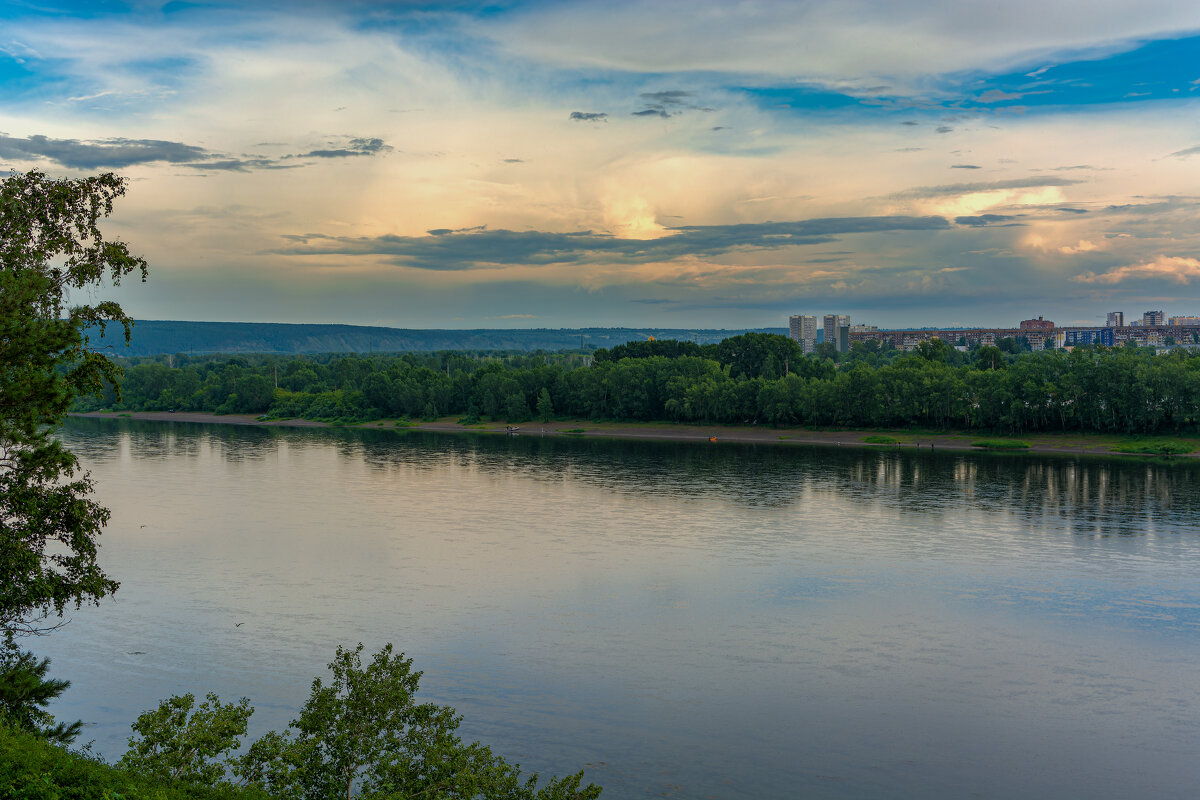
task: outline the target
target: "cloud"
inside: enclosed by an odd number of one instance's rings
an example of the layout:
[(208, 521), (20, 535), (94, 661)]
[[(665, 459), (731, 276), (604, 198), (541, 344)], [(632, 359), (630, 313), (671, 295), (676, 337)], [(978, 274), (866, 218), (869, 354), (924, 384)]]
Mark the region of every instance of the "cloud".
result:
[(955, 129), (953, 127), (943, 125), (939, 126), (935, 129), (935, 133), (942, 134), (951, 132)]
[(646, 108), (633, 112), (633, 116), (655, 116), (666, 118), (680, 114), (685, 110), (691, 110), (712, 111), (713, 109), (697, 105), (692, 101), (693, 93), (688, 91), (678, 90), (664, 90), (666, 91), (648, 92), (639, 94)]
[(292, 244), (272, 252), (293, 256), (330, 255), (383, 256), (400, 266), (439, 271), (452, 271), (509, 266), (541, 266), (555, 264), (606, 263), (643, 264), (685, 258), (701, 258), (717, 256), (738, 250), (769, 250), (789, 246), (835, 242), (837, 236), (859, 233), (880, 233), (906, 231), (939, 231), (950, 227), (943, 217), (882, 216), (876, 217), (826, 218), (784, 222), (773, 222), (667, 228), (668, 235), (650, 239), (623, 238), (589, 231), (561, 233), (478, 228), (461, 230), (436, 229), (421, 237), (389, 235), (374, 237), (350, 237), (315, 234), (286, 236)]
[(959, 216), (954, 219), (957, 224), (972, 227), (981, 227), (991, 225), (995, 223), (1008, 223), (1004, 226), (1010, 226), (1021, 223), (1009, 223), (1014, 218), (1010, 215), (988, 214), (965, 216)]
[(988, 104), (1018, 99), (1026, 95), (1023, 93), (1010, 93), (994, 89), (986, 91), (979, 95), (978, 100), (983, 103)]
[(654, 305), (668, 304), (676, 302), (672, 300), (664, 298), (648, 298), (642, 299), (631, 299), (630, 302), (643, 304)]
[(1103, 249), (1104, 245), (1095, 243), (1089, 240), (1081, 239), (1076, 245), (1064, 245), (1057, 248), (1057, 252), (1064, 255), (1076, 255), (1082, 253), (1091, 252)]
[(980, 165), (966, 164), (956, 164), (951, 166), (952, 169), (965, 169), (972, 170), (981, 169)]
[(71, 139), (54, 139), (39, 134), (24, 138), (0, 136), (0, 158), (19, 160), (45, 159), (73, 169), (121, 168), (139, 164), (160, 162), (182, 164), (204, 160), (212, 156), (202, 148), (166, 140), (117, 138), (94, 141)]
[(1185, 257), (1159, 256), (1153, 260), (1133, 265), (1117, 267), (1102, 273), (1089, 272), (1076, 276), (1074, 280), (1082, 283), (1113, 285), (1129, 280), (1144, 279), (1154, 279), (1163, 280), (1182, 285), (1188, 285), (1192, 279), (1200, 278), (1200, 259)]
[(335, 158), (373, 156), (393, 149), (378, 138), (350, 138), (344, 147), (336, 149), (318, 149), (304, 153), (284, 156), (280, 159), (257, 156), (232, 157), (180, 142), (166, 140), (115, 138), (96, 140), (56, 139), (36, 134), (25, 138), (0, 135), (0, 158), (19, 160), (47, 160), (71, 169), (123, 168), (136, 165), (157, 163), (180, 164), (196, 169), (210, 171), (245, 172), (257, 169), (286, 169), (300, 165), (283, 163), (290, 159)]
[(1083, 181), (1052, 177), (1029, 177), (987, 182), (963, 183), (913, 188), (893, 195), (894, 197), (913, 198), (927, 198), (1018, 189), (1052, 187), (1060, 187), (1078, 184)]
[(341, 158), (367, 156), (372, 156), (382, 153), (391, 151), (393, 147), (386, 145), (381, 138), (351, 138), (347, 144), (343, 147), (332, 149), (318, 149), (289, 157), (296, 158)]
[(660, 0), (651, 4), (634, 0), (616, 0), (604, 3), (564, 0), (554, 3), (520, 4), (511, 13), (479, 22), (474, 29), (509, 52), (550, 65), (630, 74), (721, 73), (760, 76), (803, 77), (809, 83), (860, 89), (886, 83), (900, 93), (919, 92), (929, 76), (998, 69), (1021, 70), (1036, 78), (1051, 67), (1030, 70), (1056, 53), (1087, 51), (1087, 55), (1110, 53), (1131, 42), (1200, 27), (1200, 13), (1192, 3), (1132, 4), (1115, 0), (1099, 0), (1087, 6), (1087, 13), (1048, 13), (1045, 2), (1017, 0), (1002, 4), (945, 5), (916, 0), (858, 3), (790, 3), (759, 0), (744, 3), (686, 0)]
[(1185, 158), (1195, 155), (1200, 154), (1200, 145), (1197, 145), (1171, 153), (1168, 157)]
[(607, 122), (608, 113), (602, 112), (585, 112), (575, 111), (570, 114), (569, 119), (573, 121), (590, 122)]

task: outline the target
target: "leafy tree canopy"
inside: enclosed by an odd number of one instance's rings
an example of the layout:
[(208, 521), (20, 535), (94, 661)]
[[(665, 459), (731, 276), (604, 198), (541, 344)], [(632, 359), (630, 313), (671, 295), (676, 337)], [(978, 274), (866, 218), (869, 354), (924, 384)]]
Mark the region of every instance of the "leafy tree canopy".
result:
[(0, 628), (1, 644), (12, 651), (16, 635), (47, 630), (50, 615), (60, 615), (68, 605), (97, 601), (118, 587), (96, 564), (97, 540), (109, 512), (88, 498), (92, 484), (79, 470), (76, 458), (51, 437), (77, 395), (99, 392), (119, 377), (119, 367), (106, 356), (89, 348), (88, 332), (116, 322), (129, 335), (131, 320), (116, 303), (72, 304), (71, 291), (85, 289), (138, 272), (145, 280), (146, 262), (130, 254), (125, 244), (104, 237), (98, 225), (125, 190), (124, 180), (110, 174), (78, 179), (51, 179), (39, 172), (16, 173), (0, 182)]

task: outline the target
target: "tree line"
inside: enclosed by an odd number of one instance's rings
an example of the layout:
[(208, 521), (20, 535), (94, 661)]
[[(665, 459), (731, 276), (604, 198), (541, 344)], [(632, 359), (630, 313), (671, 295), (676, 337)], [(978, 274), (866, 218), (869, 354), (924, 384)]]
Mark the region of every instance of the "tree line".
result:
[(474, 353), (458, 351), (322, 358), (277, 356), (196, 357), (172, 356), (132, 362), (126, 369), (119, 399), (113, 387), (77, 403), (76, 409), (213, 411), (342, 422), (397, 418), (434, 419), (448, 416), (516, 422), (565, 418), (824, 427), (967, 429), (1016, 433), (1078, 431), (1137, 434), (1191, 431), (1200, 421), (1200, 355), (1182, 349), (1158, 356), (1151, 348), (1097, 346), (1031, 353), (1019, 339), (962, 351), (934, 338), (905, 353), (875, 342), (856, 343), (847, 354), (820, 345), (816, 354), (804, 354), (796, 342), (775, 334), (747, 333), (708, 346), (675, 340), (632, 342), (586, 355), (578, 353)]

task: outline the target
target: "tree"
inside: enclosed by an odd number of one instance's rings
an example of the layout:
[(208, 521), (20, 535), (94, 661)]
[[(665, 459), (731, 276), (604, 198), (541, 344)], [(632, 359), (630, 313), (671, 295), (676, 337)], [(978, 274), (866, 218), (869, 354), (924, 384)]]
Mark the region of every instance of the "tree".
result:
[(0, 719), (21, 729), (32, 733), (54, 743), (64, 745), (74, 740), (82, 728), (81, 720), (69, 724), (57, 723), (44, 708), (70, 686), (70, 681), (48, 678), (49, 659), (37, 660), (33, 654), (26, 652), (10, 652), (0, 667)]
[(77, 459), (51, 436), (76, 396), (98, 392), (119, 378), (120, 368), (106, 356), (89, 348), (89, 333), (113, 323), (121, 324), (128, 342), (132, 321), (114, 301), (69, 307), (70, 291), (94, 287), (106, 279), (115, 284), (131, 273), (147, 274), (144, 260), (130, 255), (125, 244), (103, 237), (97, 223), (112, 212), (113, 201), (125, 193), (124, 180), (110, 174), (80, 179), (51, 180), (36, 170), (0, 181), (0, 629), (1, 645), (12, 651), (15, 635), (42, 632), (54, 626), (47, 621), (53, 613), (61, 616), (67, 605), (94, 602), (116, 590), (118, 584), (97, 566), (97, 540), (109, 512), (88, 498), (92, 485), (87, 473), (80, 473)]
[(270, 732), (252, 744), (233, 771), (243, 783), (263, 787), (274, 796), (307, 800), (339, 800), (343, 798), (436, 798), (450, 800), (593, 800), (601, 794), (598, 786), (582, 786), (582, 772), (563, 779), (553, 779), (539, 790), (537, 774), (522, 779), (520, 769), (477, 742), (464, 744), (455, 732), (462, 720), (452, 708), (415, 701), (422, 672), (412, 670), (412, 661), (386, 644), (364, 667), (361, 657), (363, 644), (352, 650), (339, 647), (330, 668), (332, 681), (314, 680), (310, 697), (286, 733)]
[(129, 749), (118, 763), (121, 767), (156, 779), (211, 785), (218, 782), (235, 762), (232, 756), (246, 732), (249, 717), (254, 713), (247, 698), (243, 698), (237, 703), (222, 704), (217, 695), (210, 693), (199, 707), (195, 707), (195, 696), (189, 693), (162, 701), (157, 709), (143, 713), (131, 727), (138, 736), (128, 739)]
[(544, 422), (548, 421), (554, 416), (554, 407), (548, 389), (542, 388), (537, 397), (536, 409), (540, 420)]

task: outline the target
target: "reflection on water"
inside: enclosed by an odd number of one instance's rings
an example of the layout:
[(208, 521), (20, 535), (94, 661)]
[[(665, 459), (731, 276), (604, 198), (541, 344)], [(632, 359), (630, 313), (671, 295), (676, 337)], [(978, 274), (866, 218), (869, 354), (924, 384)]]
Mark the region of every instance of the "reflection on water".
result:
[(100, 499), (114, 509), (101, 558), (123, 585), (116, 602), (82, 612), (65, 631), (36, 644), (74, 684), (62, 713), (85, 718), (101, 752), (119, 754), (132, 717), (171, 692), (213, 690), (255, 701), (255, 731), (285, 725), (337, 643), (394, 641), (426, 670), (426, 691), (464, 713), (468, 732), (532, 768), (561, 773), (586, 763), (609, 797), (732, 797), (1189, 796), (1197, 780), (1200, 526), (1196, 464), (878, 450), (431, 434), (387, 429), (291, 429), (74, 419), (62, 435), (95, 475)]

